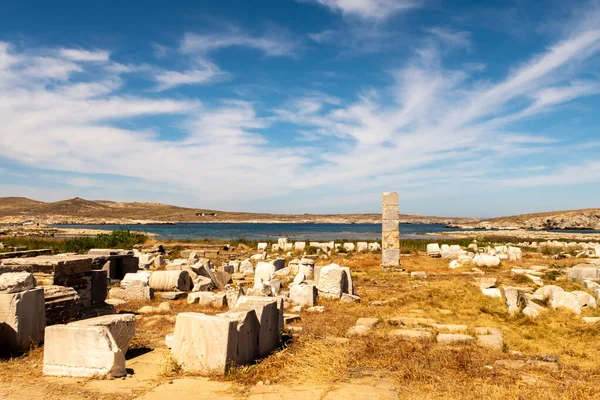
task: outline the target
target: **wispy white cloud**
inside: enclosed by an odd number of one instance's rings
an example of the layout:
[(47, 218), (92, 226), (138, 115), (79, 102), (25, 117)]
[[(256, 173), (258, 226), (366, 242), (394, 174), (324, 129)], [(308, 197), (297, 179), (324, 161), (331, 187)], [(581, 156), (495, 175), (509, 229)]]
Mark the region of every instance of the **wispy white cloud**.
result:
[(218, 80), (226, 78), (228, 74), (220, 70), (218, 66), (211, 62), (204, 60), (197, 60), (194, 64), (194, 69), (179, 71), (159, 70), (154, 74), (154, 78), (158, 84), (156, 91), (162, 91), (181, 85), (198, 84), (205, 84), (212, 83)]
[(217, 34), (203, 34), (187, 33), (181, 42), (180, 49), (183, 53), (204, 54), (220, 49), (232, 47), (244, 47), (256, 49), (268, 56), (297, 56), (298, 47), (298, 43), (290, 38), (286, 33), (280, 30), (271, 31), (259, 36), (254, 36), (236, 27), (230, 27), (230, 29)]
[(397, 13), (417, 8), (423, 5), (423, 1), (413, 0), (297, 0), (301, 2), (312, 2), (326, 7), (335, 12), (339, 12), (346, 16), (370, 19), (385, 19)]
[(430, 34), (444, 43), (453, 47), (465, 48), (469, 48), (471, 45), (471, 33), (466, 31), (458, 31), (440, 27), (434, 27), (432, 28), (426, 29), (426, 32)]
[(109, 60), (110, 54), (108, 51), (101, 50), (91, 51), (79, 49), (71, 49), (63, 48), (59, 50), (60, 55), (66, 58), (71, 60), (76, 61), (104, 62)]

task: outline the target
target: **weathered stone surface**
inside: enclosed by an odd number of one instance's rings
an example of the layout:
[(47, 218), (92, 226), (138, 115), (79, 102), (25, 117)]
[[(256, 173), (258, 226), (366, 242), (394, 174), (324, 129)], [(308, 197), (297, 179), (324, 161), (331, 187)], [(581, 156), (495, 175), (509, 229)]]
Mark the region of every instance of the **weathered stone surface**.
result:
[(349, 267), (339, 267), (344, 270), (345, 274), (345, 283), (343, 287), (342, 288), (342, 292), (347, 294), (354, 295), (355, 294), (354, 287), (352, 279), (351, 271)]
[(355, 250), (355, 244), (353, 243), (344, 243), (342, 246), (342, 247), (345, 251), (350, 252)]
[(274, 276), (276, 269), (274, 264), (266, 262), (260, 262), (256, 265), (255, 272), (255, 283), (259, 280), (262, 282), (269, 282)]
[(497, 278), (483, 277), (477, 277), (473, 279), (476, 281), (476, 285), (482, 289), (486, 289), (491, 288), (496, 286)]
[(227, 304), (227, 297), (225, 293), (199, 292), (195, 292), (188, 294), (187, 300), (188, 304), (192, 304), (197, 303), (201, 306), (209, 306), (219, 308), (225, 307)]
[(135, 314), (114, 314), (81, 320), (70, 323), (69, 326), (103, 326), (107, 327), (119, 348), (123, 353), (127, 352), (131, 338), (135, 335)]
[(360, 299), (361, 300), (359, 296), (353, 295), (347, 293), (343, 293), (340, 300), (343, 302), (348, 303), (360, 303)]
[(297, 251), (304, 251), (306, 247), (306, 242), (295, 242), (294, 245), (294, 250)]
[(577, 296), (571, 293), (567, 292), (555, 292), (550, 301), (550, 306), (555, 309), (560, 308), (565, 308), (570, 310), (577, 314), (581, 314), (581, 307), (578, 300)]
[(263, 357), (268, 355), (276, 348), (279, 343), (283, 327), (283, 307), (281, 304), (281, 311), (278, 307), (278, 300), (273, 298), (249, 296), (243, 296), (239, 298), (235, 308), (231, 311), (244, 311), (255, 310), (260, 326), (259, 331), (259, 356)]
[(600, 323), (600, 317), (583, 317), (582, 319), (585, 323), (589, 324)]
[(231, 319), (220, 316), (209, 316), (202, 313), (178, 313), (172, 343), (171, 352), (185, 372), (213, 373), (224, 374), (231, 365), (235, 363), (237, 356), (238, 325), (239, 321), (235, 319)]
[(486, 288), (481, 290), (483, 294), (484, 295), (488, 297), (499, 298), (503, 297), (502, 296), (502, 293), (500, 289), (498, 288)]
[(9, 272), (0, 274), (0, 294), (4, 293), (5, 294), (16, 293), (21, 292), (32, 289), (36, 286), (36, 282), (34, 277), (32, 273), (23, 271), (21, 272)]
[(468, 326), (467, 325), (457, 324), (433, 324), (433, 327), (439, 331), (460, 332), (464, 332), (468, 330)]
[(105, 302), (110, 305), (115, 306), (120, 306), (124, 305), (128, 303), (126, 300), (118, 299), (114, 298), (116, 299), (106, 299)]
[(168, 300), (176, 300), (184, 298), (186, 298), (187, 295), (186, 292), (183, 292), (175, 291), (173, 292), (166, 292), (161, 295), (162, 298)]
[(431, 244), (427, 244), (427, 249), (426, 249), (428, 257), (438, 258), (442, 256), (440, 247), (438, 243), (429, 243)]
[(67, 255), (63, 256), (41, 256), (22, 259), (18, 258), (2, 260), (2, 268), (10, 270), (13, 272), (20, 271), (32, 272), (38, 285), (56, 285), (60, 286), (71, 287), (77, 291), (80, 299), (81, 308), (87, 308), (91, 306), (92, 288), (91, 280), (92, 260), (92, 256), (72, 255)]
[(486, 254), (478, 254), (473, 258), (473, 262), (479, 267), (496, 267), (500, 265), (500, 259), (498, 256)]
[(151, 274), (149, 272), (143, 271), (139, 271), (141, 272), (133, 273), (129, 273), (124, 276), (120, 283), (120, 287), (126, 288), (131, 282), (136, 281), (141, 281), (147, 284), (148, 284), (149, 279)]
[(108, 272), (104, 270), (92, 270), (91, 273), (91, 304), (93, 305), (103, 303), (106, 299), (108, 292)]
[(477, 335), (476, 340), (479, 346), (492, 349), (501, 350), (503, 347), (504, 340), (502, 335), (486, 334), (488, 335)]
[(13, 293), (8, 293), (0, 294), (0, 350), (20, 352), (28, 350), (33, 343), (42, 343), (46, 324), (44, 298), (44, 293), (43, 289), (39, 288)]
[(254, 268), (252, 264), (249, 260), (245, 260), (240, 263), (240, 267), (239, 269), (240, 273), (249, 274), (254, 274)]
[(291, 303), (297, 305), (311, 307), (316, 305), (317, 297), (317, 288), (313, 285), (303, 284), (295, 285), (290, 288), (290, 292), (289, 294)]
[(266, 251), (267, 249), (268, 244), (264, 242), (259, 242), (257, 246), (257, 251), (262, 252), (262, 251)]
[(224, 292), (226, 296), (227, 305), (230, 309), (234, 308), (236, 303), (239, 298), (240, 297), (245, 295), (245, 293), (243, 287), (239, 286), (237, 288), (231, 285), (227, 285), (224, 290)]
[(539, 296), (543, 299), (549, 298), (548, 299), (552, 298), (555, 294), (565, 292), (563, 291), (565, 290), (558, 286), (552, 285), (547, 285), (538, 289), (534, 292), (534, 296)]
[(365, 326), (370, 328), (374, 328), (376, 326), (381, 322), (378, 318), (359, 318), (356, 322), (356, 326)]
[(576, 296), (578, 303), (581, 308), (588, 308), (595, 309), (597, 306), (597, 302), (595, 298), (591, 295), (589, 293), (582, 291), (575, 291), (571, 292), (571, 294)]
[(368, 251), (374, 252), (381, 251), (382, 249), (380, 244), (376, 242), (371, 242), (373, 243), (368, 243)]
[[(96, 376), (108, 376), (118, 377), (126, 375), (125, 362), (125, 353), (130, 339), (133, 334), (135, 323), (131, 316), (112, 316), (120, 319), (113, 318), (101, 321), (92, 321), (88, 320), (66, 325), (56, 325), (47, 327), (45, 332), (44, 363), (43, 371), (44, 375), (91, 377)], [(117, 339), (113, 335), (113, 331), (117, 335)]]
[(414, 271), (410, 273), (411, 278), (413, 279), (417, 279), (422, 280), (427, 279), (427, 274), (423, 271)]
[(344, 291), (344, 287), (347, 287), (347, 279), (345, 271), (337, 264), (330, 264), (330, 265), (322, 268), (320, 272), (319, 279), (317, 286), (320, 296), (327, 298), (340, 298)]
[(154, 294), (152, 288), (148, 286), (142, 281), (132, 281), (127, 287), (126, 289), (118, 288), (111, 288), (109, 292), (110, 298), (113, 298), (125, 300), (139, 300), (148, 301), (152, 299)]
[(469, 335), (463, 334), (453, 334), (439, 333), (436, 338), (437, 342), (441, 344), (465, 344), (469, 343), (473, 341), (473, 337)]
[(284, 251), (287, 244), (288, 243), (287, 238), (278, 238), (278, 242), (277, 245), (278, 249)]
[(349, 328), (346, 335), (350, 337), (354, 337), (363, 336), (367, 335), (371, 330), (371, 327), (362, 325), (357, 325)]
[(430, 339), (434, 336), (431, 331), (422, 330), (406, 329), (399, 329), (391, 331), (392, 335), (401, 337), (408, 340), (421, 339)]
[(298, 273), (302, 273), (305, 277), (305, 279), (310, 280), (315, 278), (315, 267), (314, 262), (312, 259), (306, 258), (302, 258), (300, 261), (298, 268)]
[(209, 278), (202, 276), (198, 276), (194, 282), (194, 284), (192, 290), (193, 292), (204, 291), (209, 291), (216, 287), (215, 286), (212, 280)]
[(237, 311), (231, 310), (225, 313), (216, 315), (231, 320), (237, 321), (237, 336), (236, 355), (233, 361), (236, 365), (243, 365), (250, 364), (259, 357), (259, 342), (260, 324), (255, 310)]
[(168, 271), (157, 271), (153, 272), (149, 279), (148, 285), (154, 290), (159, 291), (188, 291), (191, 287), (191, 281), (188, 272), (183, 270), (172, 270)]
[(43, 286), (46, 318), (46, 325), (63, 324), (71, 321), (78, 317), (82, 305), (79, 295), (75, 289), (68, 287), (53, 285), (48, 286)]
[(406, 316), (397, 316), (387, 319), (386, 322), (395, 326), (401, 325), (406, 326), (433, 326), (436, 322), (435, 320), (427, 318), (416, 317)]
[(357, 242), (356, 247), (356, 252), (363, 252), (368, 251), (368, 243), (366, 242)]
[(583, 282), (584, 280), (599, 281), (600, 279), (600, 267), (596, 266), (592, 264), (581, 264), (571, 268), (567, 272), (567, 276), (569, 280), (574, 281), (578, 281)]
[(527, 301), (524, 295), (524, 293), (520, 288), (510, 287), (503, 287), (502, 292), (504, 300), (508, 310), (508, 313), (512, 315), (517, 314), (524, 308), (527, 306)]

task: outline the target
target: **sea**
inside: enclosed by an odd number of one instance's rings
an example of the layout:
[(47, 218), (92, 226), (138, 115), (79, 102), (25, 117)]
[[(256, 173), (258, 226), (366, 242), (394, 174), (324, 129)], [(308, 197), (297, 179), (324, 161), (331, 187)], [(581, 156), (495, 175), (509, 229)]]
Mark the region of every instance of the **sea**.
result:
[[(51, 225), (58, 228), (93, 229), (110, 231), (117, 230), (141, 231), (156, 234), (158, 239), (171, 240), (216, 239), (230, 240), (241, 239), (257, 241), (271, 241), (283, 237), (293, 240), (309, 241), (340, 240), (344, 239), (353, 240), (376, 240), (381, 238), (381, 224), (343, 224), (321, 223), (176, 223), (172, 224), (121, 224), (93, 224)], [(440, 238), (435, 233), (448, 232), (458, 232), (471, 229), (463, 229), (449, 228), (443, 224), (400, 224), (401, 239), (431, 239)], [(550, 232), (574, 233), (585, 234), (600, 233), (596, 230), (552, 230)]]
[[(320, 223), (177, 223), (175, 224), (146, 224), (118, 225), (102, 224), (52, 225), (58, 228), (112, 230), (125, 230), (149, 232), (158, 235), (158, 239), (171, 240), (216, 239), (232, 240), (239, 239), (262, 241), (271, 241), (281, 237), (285, 237), (291, 240), (317, 241), (324, 240), (376, 240), (381, 238), (381, 224), (342, 224)], [(424, 234), (454, 231), (460, 231), (456, 229), (451, 229), (442, 224), (400, 224), (401, 238), (406, 239), (415, 239), (434, 238), (434, 236)]]

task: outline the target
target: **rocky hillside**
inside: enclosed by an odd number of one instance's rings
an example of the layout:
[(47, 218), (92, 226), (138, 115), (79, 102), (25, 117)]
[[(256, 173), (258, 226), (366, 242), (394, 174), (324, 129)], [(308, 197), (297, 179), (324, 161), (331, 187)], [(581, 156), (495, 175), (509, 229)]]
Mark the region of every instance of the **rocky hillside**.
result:
[[(192, 222), (252, 222), (273, 223), (277, 222), (296, 223), (381, 223), (381, 214), (278, 214), (231, 212), (203, 209), (194, 209), (156, 203), (133, 202), (125, 203), (106, 201), (94, 201), (77, 198), (55, 202), (46, 203), (24, 198), (12, 197), (8, 198), (0, 198), (0, 223), (19, 223), (30, 221), (46, 224), (133, 224)], [(429, 217), (417, 215), (401, 215), (401, 223), (450, 224), (469, 224), (478, 223), (478, 219), (442, 217)]]
[(522, 229), (545, 230), (600, 230), (600, 208), (588, 209), (538, 213), (496, 218), (485, 220), (475, 224), (452, 224), (455, 227), (478, 229)]

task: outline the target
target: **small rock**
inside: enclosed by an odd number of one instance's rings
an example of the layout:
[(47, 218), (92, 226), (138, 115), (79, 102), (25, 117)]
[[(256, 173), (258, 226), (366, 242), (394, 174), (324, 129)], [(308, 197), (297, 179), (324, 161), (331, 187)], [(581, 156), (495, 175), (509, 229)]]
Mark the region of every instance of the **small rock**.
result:
[(325, 311), (325, 307), (323, 306), (314, 306), (306, 309), (307, 312), (317, 312), (321, 313)]
[(343, 293), (340, 300), (343, 302), (348, 303), (360, 303), (360, 297), (358, 296), (345, 293)]
[(357, 325), (350, 328), (347, 333), (347, 336), (365, 336), (370, 330), (371, 332), (371, 327), (362, 325)]
[(443, 334), (438, 334), (436, 339), (438, 343), (443, 344), (466, 344), (472, 342), (473, 337), (465, 334), (449, 334), (441, 333)]
[(411, 339), (429, 339), (433, 336), (432, 332), (423, 330), (405, 329), (392, 330), (391, 334), (397, 336), (410, 340)]
[(410, 275), (412, 279), (427, 279), (427, 274), (423, 271), (413, 271), (415, 272), (411, 272)]
[(187, 297), (187, 293), (183, 292), (164, 292), (161, 297), (164, 299), (171, 300), (176, 300), (181, 299)]
[(381, 322), (378, 318), (359, 318), (356, 322), (356, 326), (365, 326), (370, 328), (374, 328), (376, 326)]

